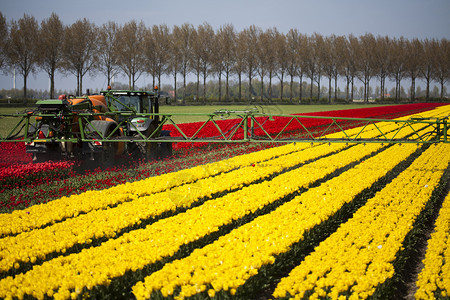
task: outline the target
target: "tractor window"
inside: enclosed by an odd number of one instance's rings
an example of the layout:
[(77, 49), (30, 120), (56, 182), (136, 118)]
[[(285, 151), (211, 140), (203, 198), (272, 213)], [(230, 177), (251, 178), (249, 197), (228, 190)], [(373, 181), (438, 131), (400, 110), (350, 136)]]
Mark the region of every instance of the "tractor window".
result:
[(149, 97), (147, 96), (142, 96), (143, 111), (141, 112), (145, 113), (149, 113), (150, 112), (151, 114), (151, 108), (149, 106)]
[(137, 111), (139, 111), (140, 107), (139, 98), (138, 96), (120, 96), (118, 100), (123, 104), (117, 103), (117, 107), (119, 111), (130, 111), (130, 109), (134, 109)]

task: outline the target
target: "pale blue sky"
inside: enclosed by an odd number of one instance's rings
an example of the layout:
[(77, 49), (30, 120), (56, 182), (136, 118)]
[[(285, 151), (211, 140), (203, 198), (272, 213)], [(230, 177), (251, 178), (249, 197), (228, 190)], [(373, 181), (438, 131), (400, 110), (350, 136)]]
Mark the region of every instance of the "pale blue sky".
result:
[[(271, 0), (158, 0), (79, 0), (75, 1), (59, 0), (0, 0), (0, 10), (8, 21), (20, 19), (25, 13), (34, 16), (39, 22), (49, 17), (52, 12), (56, 13), (66, 26), (84, 17), (99, 25), (111, 20), (123, 24), (133, 19), (144, 22), (148, 26), (165, 23), (170, 27), (187, 22), (196, 26), (206, 21), (216, 29), (225, 24), (230, 23), (239, 31), (251, 25), (255, 25), (264, 29), (275, 27), (281, 32), (286, 33), (292, 28), (297, 28), (301, 33), (310, 34), (317, 32), (323, 35), (362, 35), (366, 33), (392, 37), (450, 39), (450, 0), (380, 0), (376, 1), (356, 0)], [(44, 74), (29, 77), (28, 84), (29, 88), (42, 89), (48, 88), (48, 80)], [(56, 88), (66, 88), (73, 89), (75, 78), (58, 74), (56, 80)], [(84, 77), (83, 87), (103, 88), (104, 78), (93, 81), (88, 77)], [(12, 76), (0, 76), (0, 88), (12, 88)], [(22, 78), (16, 78), (16, 88), (23, 87)], [(137, 85), (151, 82), (150, 78), (141, 78)]]

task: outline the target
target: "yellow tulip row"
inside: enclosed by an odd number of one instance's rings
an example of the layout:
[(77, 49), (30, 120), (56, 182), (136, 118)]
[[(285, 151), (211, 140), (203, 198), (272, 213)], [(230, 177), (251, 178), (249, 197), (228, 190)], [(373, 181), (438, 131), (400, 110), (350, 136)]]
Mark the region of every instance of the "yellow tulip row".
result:
[(160, 270), (147, 277), (144, 281), (134, 286), (133, 292), (137, 299), (148, 299), (153, 291), (160, 291), (163, 296), (172, 294), (176, 287), (180, 287), (179, 299), (197, 294), (208, 288), (211, 295), (223, 290), (229, 291), (232, 295), (236, 293), (236, 289), (245, 283), (247, 279), (256, 274), (263, 265), (272, 264), (278, 254), (287, 252), (293, 244), (302, 240), (305, 233), (337, 212), (343, 204), (351, 202), (356, 195), (370, 186), (418, 148), (414, 145), (396, 145), (368, 159), (364, 162), (315, 188), (310, 189), (267, 215), (261, 216), (223, 236), (213, 243), (193, 252), (189, 257), (166, 265)]
[[(174, 255), (181, 247), (220, 230), (219, 228), (258, 210), (273, 202), (286, 196), (334, 171), (342, 166), (359, 159), (382, 147), (376, 143), (371, 145), (357, 145), (332, 156), (328, 156), (294, 170), (282, 174), (269, 181), (264, 181), (258, 184), (254, 184), (219, 198), (207, 201), (200, 206), (196, 207), (172, 217), (160, 220), (143, 229), (131, 231), (116, 239), (111, 239), (99, 246), (83, 250), (79, 253), (53, 259), (38, 266), (34, 266), (32, 270), (14, 277), (8, 277), (0, 281), (0, 297), (20, 296), (24, 294), (30, 294), (37, 298), (41, 298), (46, 294), (58, 289), (54, 296), (58, 297), (67, 298), (71, 292), (78, 294), (82, 292), (83, 287), (91, 288), (96, 285), (107, 284), (111, 278), (122, 276), (128, 270), (136, 270), (170, 256)], [(39, 287), (34, 283), (40, 282)]]
[[(188, 207), (194, 202), (206, 197), (210, 197), (215, 194), (240, 188), (247, 184), (266, 178), (276, 173), (329, 153), (346, 148), (345, 144), (335, 144), (331, 146), (323, 145), (309, 148), (303, 151), (297, 151), (283, 156), (228, 172), (198, 180), (194, 183), (182, 185), (167, 191), (137, 198), (106, 210), (95, 210), (47, 227), (22, 233), (16, 236), (6, 237), (0, 240), (0, 253), (2, 257), (0, 264), (0, 271), (6, 271), (23, 262), (29, 262), (33, 263), (38, 259), (44, 259), (47, 254), (64, 251), (77, 244), (89, 243), (93, 238), (113, 237), (121, 230), (140, 223), (144, 220), (156, 217), (168, 212), (174, 212), (177, 208)], [(292, 149), (305, 147), (301, 144), (291, 145)], [(92, 197), (92, 192), (85, 196)]]
[(441, 297), (443, 298), (450, 297), (450, 213), (450, 192), (444, 200), (435, 224), (435, 228), (428, 243), (425, 259), (423, 261), (424, 267), (419, 274), (418, 279), (416, 283), (417, 289), (415, 296), (416, 299), (435, 299)]
[(171, 173), (164, 174), (139, 181), (116, 186), (111, 188), (99, 191), (88, 191), (84, 193), (67, 197), (63, 197), (44, 204), (35, 205), (24, 210), (19, 210), (6, 214), (0, 214), (0, 236), (11, 234), (15, 234), (41, 227), (48, 224), (76, 216), (80, 214), (99, 209), (103, 209), (147, 195), (153, 194), (164, 191), (183, 184), (190, 183), (241, 167), (246, 166), (282, 155), (288, 154), (310, 146), (306, 144), (297, 145), (289, 144), (281, 147), (267, 149), (259, 152), (238, 156), (225, 160), (195, 167)]
[[(188, 207), (197, 200), (225, 191), (243, 187), (243, 185), (265, 178), (275, 173), (316, 158), (346, 148), (345, 144), (322, 145), (315, 147), (306, 146), (302, 144), (293, 144), (288, 147), (284, 146), (279, 157), (264, 161), (268, 156), (265, 150), (259, 161), (263, 161), (250, 166), (198, 180), (194, 183), (177, 186), (168, 191), (140, 197), (106, 210), (95, 210), (66, 220), (44, 228), (24, 232), (15, 236), (0, 239), (0, 251), (3, 258), (0, 262), (0, 271), (7, 271), (14, 267), (19, 268), (21, 263), (34, 263), (38, 259), (45, 259), (46, 255), (57, 252), (64, 252), (69, 248), (77, 244), (90, 243), (94, 238), (113, 237), (121, 230), (140, 223), (144, 220), (156, 217), (166, 212), (172, 212), (181, 207)], [(76, 198), (86, 197), (86, 202), (90, 199), (97, 201), (92, 192), (80, 195)], [(127, 186), (123, 185), (125, 191), (120, 193), (125, 196)], [(103, 196), (103, 191), (98, 191), (99, 194)], [(254, 155), (252, 161), (258, 160)], [(372, 133), (378, 133), (374, 129)], [(354, 128), (354, 132), (359, 130)]]
[(341, 224), (339, 229), (317, 247), (299, 266), (292, 270), (288, 277), (282, 279), (274, 292), (273, 297), (284, 297), (288, 295), (300, 300), (306, 295), (305, 291), (309, 291), (308, 298), (315, 299), (322, 297), (329, 297), (333, 299), (348, 296), (352, 299), (364, 299), (372, 295), (378, 285), (383, 283), (394, 275), (394, 268), (393, 263), (396, 259), (397, 252), (402, 250), (402, 244), (406, 235), (412, 228), (415, 220), (425, 206), (435, 188), (439, 182), (450, 161), (450, 144), (438, 144), (430, 147), (403, 172), (359, 209), (348, 222)]

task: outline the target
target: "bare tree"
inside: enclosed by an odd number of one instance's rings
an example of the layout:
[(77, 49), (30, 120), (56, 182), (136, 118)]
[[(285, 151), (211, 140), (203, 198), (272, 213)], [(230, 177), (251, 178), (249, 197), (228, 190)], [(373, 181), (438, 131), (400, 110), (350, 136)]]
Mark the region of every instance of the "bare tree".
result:
[[(328, 90), (328, 102), (331, 103), (331, 99), (332, 89), (331, 85), (333, 78), (336, 84), (338, 69), (337, 68), (337, 60), (336, 41), (337, 37), (334, 35), (324, 38), (324, 44), (325, 46), (323, 50), (324, 52), (323, 59), (322, 63), (324, 72), (328, 78), (329, 85)], [(334, 98), (336, 99), (336, 85), (335, 86), (335, 94)]]
[(38, 23), (34, 17), (24, 14), (24, 17), (17, 21), (13, 20), (10, 24), (10, 32), (7, 51), (8, 60), (13, 68), (17, 68), (19, 72), (23, 77), (24, 82), (23, 93), (24, 98), (27, 98), (27, 79), (30, 73), (35, 73), (39, 57), (38, 52), (38, 41), (39, 27)]
[(432, 40), (426, 39), (423, 42), (423, 56), (421, 61), (420, 76), (425, 80), (426, 84), (426, 100), (428, 101), (430, 98), (430, 85), (432, 78), (434, 62), (433, 44), (437, 42), (433, 38)]
[(289, 65), (288, 54), (288, 49), (286, 36), (280, 33), (275, 29), (274, 32), (275, 51), (276, 55), (276, 61), (277, 69), (276, 74), (280, 81), (280, 100), (283, 101), (284, 83), (284, 77), (287, 71)]
[(178, 52), (179, 56), (180, 67), (179, 71), (183, 77), (183, 102), (185, 102), (186, 94), (186, 79), (187, 75), (192, 70), (190, 69), (192, 50), (192, 36), (195, 29), (191, 24), (185, 23), (180, 27), (176, 25), (173, 30), (173, 35), (174, 43), (177, 43)]
[(359, 38), (360, 41), (357, 53), (358, 57), (359, 57), (358, 62), (358, 67), (359, 71), (357, 72), (357, 76), (360, 81), (364, 83), (364, 101), (368, 102), (370, 88), (369, 84), (371, 79), (374, 75), (375, 63), (374, 57), (373, 50), (376, 46), (376, 40), (372, 34), (366, 34)]
[(390, 50), (392, 57), (390, 65), (390, 76), (394, 79), (396, 84), (395, 89), (395, 101), (398, 102), (401, 96), (401, 81), (404, 77), (406, 72), (406, 68), (405, 64), (406, 58), (405, 59), (406, 51), (406, 41), (403, 37), (399, 37), (401, 38), (394, 39), (391, 45)]
[(416, 80), (419, 75), (419, 72), (421, 68), (421, 63), (423, 55), (423, 48), (420, 41), (418, 39), (414, 39), (411, 41), (406, 41), (406, 50), (408, 54), (405, 58), (406, 62), (406, 66), (405, 67), (408, 74), (411, 80), (410, 95), (410, 100), (413, 101), (415, 100), (415, 92), (416, 88), (415, 86)]
[(114, 77), (119, 74), (118, 61), (118, 48), (120, 45), (118, 39), (118, 34), (120, 27), (116, 22), (110, 21), (102, 26), (99, 31), (99, 38), (98, 36), (99, 44), (99, 60), (98, 69), (106, 76), (107, 80), (107, 86), (110, 86)]
[(194, 30), (192, 33), (191, 41), (192, 47), (192, 53), (190, 61), (190, 64), (191, 68), (196, 76), (196, 99), (200, 100), (199, 95), (200, 75), (202, 71), (201, 70), (201, 53), (203, 49), (201, 48), (205, 46), (201, 43), (201, 38), (199, 37), (198, 30)]
[(246, 49), (248, 45), (246, 35), (244, 35), (242, 31), (237, 34), (236, 45), (236, 65), (235, 63), (234, 71), (238, 77), (238, 100), (241, 101), (242, 97), (242, 75), (245, 71), (247, 62), (246, 57), (247, 51)]
[(444, 96), (444, 88), (445, 84), (448, 80), (450, 75), (450, 45), (448, 39), (442, 39), (437, 43), (433, 44), (434, 49), (433, 50), (434, 56), (433, 63), (434, 61), (433, 68), (433, 77), (440, 85), (440, 99), (443, 100)]
[(174, 82), (174, 99), (177, 100), (177, 76), (180, 71), (181, 67), (181, 59), (182, 55), (181, 51), (182, 45), (177, 38), (178, 34), (174, 33), (179, 30), (177, 26), (175, 26), (172, 32), (169, 37), (169, 55), (167, 72), (173, 76)]
[(39, 45), (38, 49), (40, 58), (40, 63), (39, 64), (44, 71), (48, 74), (50, 81), (50, 98), (54, 98), (55, 83), (54, 80), (56, 70), (60, 68), (63, 57), (63, 45), (65, 28), (62, 22), (56, 14), (53, 12), (49, 18), (42, 21), (39, 36)]
[[(342, 72), (343, 75), (346, 79), (346, 97), (347, 101), (353, 101), (354, 93), (355, 89), (354, 84), (354, 79), (356, 76), (358, 70), (357, 67), (357, 62), (358, 58), (357, 54), (357, 50), (359, 47), (359, 39), (352, 35), (350, 35), (346, 41), (346, 45), (344, 53), (343, 52), (344, 58), (344, 64)], [(350, 90), (350, 96), (349, 93), (349, 85), (351, 85)]]
[(161, 25), (154, 25), (151, 29), (149, 28), (146, 32), (144, 40), (144, 52), (146, 64), (146, 68), (147, 72), (152, 76), (152, 86), (154, 87), (156, 84), (156, 79), (158, 79), (157, 85), (160, 86), (161, 84), (161, 78), (162, 74), (166, 73), (168, 67), (170, 55), (170, 31), (166, 23)]
[(260, 32), (257, 37), (256, 58), (257, 56), (257, 72), (261, 79), (261, 85), (260, 96), (262, 101), (264, 98), (264, 78), (270, 70), (269, 79), (269, 99), (271, 99), (271, 80), (273, 76), (272, 73), (275, 69), (275, 59), (276, 55), (274, 52), (274, 37), (275, 37), (273, 29), (269, 29), (264, 32)]
[(64, 37), (63, 58), (63, 62), (64, 68), (73, 74), (77, 77), (77, 82), (76, 95), (82, 95), (82, 84), (83, 76), (94, 68), (97, 61), (98, 51), (98, 44), (96, 40), (98, 35), (98, 31), (96, 26), (85, 18), (83, 20), (78, 20), (67, 28), (66, 29)]
[(306, 73), (307, 69), (307, 62), (308, 52), (309, 50), (307, 46), (308, 46), (308, 37), (304, 34), (300, 34), (299, 39), (300, 43), (299, 45), (297, 59), (298, 59), (298, 63), (299, 69), (298, 67), (299, 87), (299, 103), (301, 102), (303, 95), (303, 77)]
[[(300, 34), (297, 29), (292, 29), (286, 34), (287, 44), (287, 73), (290, 77), (290, 102), (293, 102), (293, 89), (294, 77), (298, 76), (299, 65), (299, 61), (300, 41)], [(301, 99), (299, 102), (300, 103)]]
[(229, 102), (229, 78), (232, 71), (235, 65), (236, 59), (236, 34), (233, 25), (227, 24), (228, 25), (221, 26), (216, 35), (216, 43), (217, 47), (215, 50), (216, 52), (222, 60), (223, 67), (223, 71), (225, 75), (226, 83), (225, 100)]
[(211, 25), (207, 23), (202, 23), (204, 24), (198, 26), (197, 31), (194, 31), (193, 46), (193, 57), (197, 63), (195, 68), (197, 73), (197, 96), (200, 100), (199, 93), (199, 78), (198, 74), (201, 73), (203, 78), (203, 102), (207, 101), (206, 100), (206, 81), (207, 77), (210, 73), (213, 66), (219, 77), (219, 102), (221, 96), (220, 89), (221, 87), (220, 80), (222, 72), (222, 58), (217, 55), (218, 48), (216, 45), (215, 34), (214, 30)]
[(134, 90), (136, 82), (145, 70), (144, 41), (146, 31), (146, 27), (142, 21), (138, 23), (134, 20), (124, 25), (118, 32), (118, 44), (120, 45), (118, 48), (118, 63), (120, 67), (129, 79), (129, 88)]
[(8, 48), (7, 44), (8, 40), (8, 34), (9, 34), (8, 30), (8, 26), (6, 20), (6, 19), (0, 11), (0, 69), (3, 69), (6, 64), (7, 56), (6, 52)]
[(317, 100), (320, 101), (321, 91), (321, 77), (323, 70), (323, 62), (326, 56), (325, 46), (325, 42), (323, 36), (317, 33), (314, 33), (312, 37), (313, 44), (312, 45), (314, 48), (314, 52), (317, 57), (315, 59), (316, 65), (315, 69), (316, 69), (315, 75), (316, 74), (315, 80), (317, 84), (318, 92), (317, 96)]
[(390, 54), (390, 45), (391, 41), (387, 36), (383, 37), (378, 36), (376, 39), (376, 47), (372, 50), (374, 53), (374, 75), (380, 79), (380, 96), (382, 101), (384, 101), (385, 89), (385, 81), (389, 74)]
[(251, 101), (253, 92), (252, 85), (252, 80), (256, 73), (257, 67), (257, 58), (255, 49), (257, 45), (258, 36), (262, 30), (258, 27), (253, 25), (245, 29), (241, 32), (240, 37), (244, 39), (244, 50), (243, 48), (244, 54), (244, 66), (249, 82), (248, 100)]
[(308, 50), (307, 55), (305, 58), (305, 64), (307, 73), (310, 80), (310, 103), (313, 98), (313, 91), (314, 81), (317, 81), (319, 83), (318, 90), (319, 95), (320, 93), (320, 77), (321, 67), (319, 59), (320, 59), (319, 55), (321, 46), (318, 40), (319, 40), (323, 37), (316, 33), (312, 36), (309, 36), (307, 40), (307, 46)]

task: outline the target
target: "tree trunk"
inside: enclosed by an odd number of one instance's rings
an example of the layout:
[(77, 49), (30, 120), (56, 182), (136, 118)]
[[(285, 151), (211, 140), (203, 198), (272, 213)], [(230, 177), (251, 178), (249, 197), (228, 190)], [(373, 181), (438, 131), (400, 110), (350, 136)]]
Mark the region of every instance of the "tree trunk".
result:
[(328, 103), (331, 104), (331, 82), (332, 80), (330, 75), (329, 80), (329, 86), (328, 99)]
[(174, 76), (174, 99), (176, 103), (177, 100), (177, 74), (175, 71)]
[(410, 93), (411, 95), (410, 94), (411, 98), (411, 102), (414, 102), (415, 98), (415, 77), (412, 77), (411, 80), (411, 89)]
[(299, 103), (301, 103), (302, 99), (303, 88), (302, 79), (302, 74), (300, 74), (299, 83)]
[(272, 95), (273, 97), (272, 92), (272, 71), (269, 71), (269, 85), (268, 90), (269, 102), (273, 101), (272, 100)]
[(199, 101), (200, 101), (199, 89), (200, 81), (199, 76), (200, 78), (200, 72), (197, 72), (197, 76), (196, 89), (196, 100)]
[(239, 88), (239, 102), (241, 102), (242, 98), (242, 84), (241, 73), (238, 74)]
[(206, 72), (204, 72), (203, 77), (203, 103), (206, 104)]
[(346, 84), (346, 102), (349, 102), (349, 93), (350, 79), (351, 78), (347, 77)]
[(284, 73), (281, 73), (280, 88), (280, 99), (281, 103), (283, 101), (283, 97), (284, 83)]
[(184, 68), (183, 77), (183, 103), (185, 103), (186, 97), (186, 68)]
[(350, 101), (353, 102), (354, 94), (354, 77), (351, 77), (351, 94)]
[(318, 94), (317, 98), (318, 102), (320, 102), (321, 88), (320, 86), (321, 76), (319, 72), (317, 83), (318, 83)]
[(221, 79), (221, 73), (220, 71), (218, 75), (219, 83), (219, 97), (218, 99), (220, 103), (221, 100), (221, 84), (222, 86)]
[(27, 76), (25, 75), (23, 76), (24, 84), (24, 89), (23, 91), (24, 99), (27, 99)]
[(313, 76), (311, 76), (310, 89), (310, 103), (312, 102), (313, 96), (313, 81), (314, 83), (313, 79)]
[(252, 81), (251, 73), (250, 71), (248, 75), (249, 83), (248, 99), (248, 101), (251, 101), (252, 99), (252, 85), (251, 81)]
[(83, 95), (83, 87), (82, 83), (83, 79), (83, 75), (80, 71), (80, 81), (79, 83), (80, 87), (79, 85), (80, 93), (79, 91), (80, 95), (79, 93), (80, 96)]
[(261, 88), (260, 92), (261, 96), (261, 101), (263, 101), (264, 95), (263, 97), (264, 93), (264, 89), (263, 85), (264, 87), (263, 80), (263, 76), (261, 76)]
[(337, 101), (337, 96), (338, 98), (337, 93), (338, 88), (337, 85), (337, 77), (335, 77), (334, 80), (335, 85), (334, 96), (334, 100)]
[(50, 80), (50, 99), (54, 99), (54, 72), (55, 74), (54, 70), (51, 71)]
[(294, 82), (293, 77), (291, 74), (290, 87), (290, 103), (293, 103), (293, 84)]
[(80, 75), (78, 71), (77, 74), (77, 83), (76, 92), (76, 96), (80, 96), (80, 82), (79, 77)]
[(226, 72), (226, 90), (225, 101), (228, 102), (229, 102), (229, 72)]

